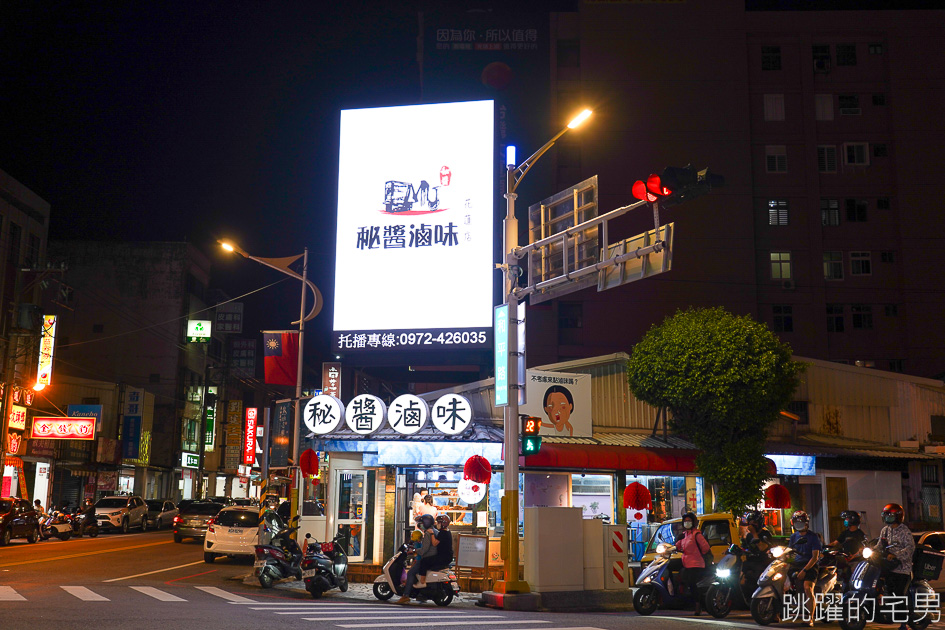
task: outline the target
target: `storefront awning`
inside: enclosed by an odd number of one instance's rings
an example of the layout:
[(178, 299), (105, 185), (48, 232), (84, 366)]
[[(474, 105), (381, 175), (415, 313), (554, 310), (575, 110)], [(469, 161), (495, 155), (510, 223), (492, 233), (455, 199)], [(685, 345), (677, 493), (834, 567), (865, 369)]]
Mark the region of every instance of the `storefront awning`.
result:
[(640, 447), (626, 447), (551, 443), (543, 444), (539, 453), (525, 458), (525, 466), (539, 468), (562, 468), (574, 470), (615, 470), (689, 473), (695, 471), (695, 458), (698, 452), (693, 450), (671, 449), (655, 449)]

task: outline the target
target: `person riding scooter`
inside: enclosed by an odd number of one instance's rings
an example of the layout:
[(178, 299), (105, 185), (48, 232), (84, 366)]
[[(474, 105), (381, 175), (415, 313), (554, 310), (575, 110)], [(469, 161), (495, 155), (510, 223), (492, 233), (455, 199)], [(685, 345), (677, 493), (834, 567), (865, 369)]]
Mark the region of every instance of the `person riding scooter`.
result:
[(424, 558), (436, 555), (436, 549), (433, 543), (436, 533), (434, 526), (435, 521), (433, 516), (429, 514), (424, 514), (416, 518), (417, 526), (424, 531), (421, 547), (416, 553), (416, 558), (414, 563), (409, 570), (406, 577), (404, 595), (394, 603), (401, 604), (407, 604), (410, 600), (415, 581), (421, 569), (421, 562)]
[(80, 513), (81, 515), (80, 527), (83, 534), (86, 529), (96, 524), (96, 511), (95, 506), (91, 499), (86, 498)]
[(426, 588), (426, 575), (429, 570), (438, 570), (447, 568), (453, 560), (453, 548), (452, 533), (449, 529), (451, 519), (446, 513), (436, 516), (435, 521), (437, 528), (432, 544), (436, 550), (436, 555), (420, 558), (419, 579), (416, 588)]
[(912, 533), (904, 523), (904, 510), (900, 504), (891, 503), (884, 506), (882, 513), (882, 521), (884, 525), (880, 532), (878, 544), (873, 549), (886, 554), (891, 567), (884, 575), (887, 589), (892, 595), (903, 596), (907, 594), (912, 576), (913, 555), (915, 550), (915, 543)]
[[(796, 550), (796, 554), (793, 563), (792, 571), (795, 575), (798, 582), (802, 583), (805, 597), (804, 605), (808, 612), (806, 625), (813, 628), (814, 622), (814, 586), (818, 576), (817, 567), (822, 548), (822, 544), (819, 535), (815, 532), (809, 531), (810, 518), (806, 512), (799, 510), (793, 514), (791, 521), (795, 532), (789, 540), (789, 546)], [(807, 539), (803, 542), (798, 542), (802, 539)]]
[(859, 527), (861, 520), (858, 511), (846, 510), (839, 514), (845, 529), (839, 534), (836, 540), (832, 542), (830, 546), (840, 546), (844, 553), (850, 555), (854, 555), (867, 545), (868, 540), (866, 534)]

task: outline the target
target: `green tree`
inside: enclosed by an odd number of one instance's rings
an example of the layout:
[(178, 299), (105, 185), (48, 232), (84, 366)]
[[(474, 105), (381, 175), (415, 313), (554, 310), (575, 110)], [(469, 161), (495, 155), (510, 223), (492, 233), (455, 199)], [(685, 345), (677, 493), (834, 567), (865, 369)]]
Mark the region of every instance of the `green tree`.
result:
[(764, 448), (769, 429), (792, 398), (805, 366), (791, 359), (791, 347), (780, 340), (765, 326), (747, 316), (738, 317), (720, 308), (682, 310), (652, 328), (634, 348), (626, 370), (630, 388), (637, 398), (653, 406), (666, 408), (671, 414), (670, 425), (674, 431), (688, 437), (701, 451), (696, 461), (697, 468), (705, 480), (716, 488), (717, 507), (736, 513), (761, 500), (763, 483), (767, 476)]

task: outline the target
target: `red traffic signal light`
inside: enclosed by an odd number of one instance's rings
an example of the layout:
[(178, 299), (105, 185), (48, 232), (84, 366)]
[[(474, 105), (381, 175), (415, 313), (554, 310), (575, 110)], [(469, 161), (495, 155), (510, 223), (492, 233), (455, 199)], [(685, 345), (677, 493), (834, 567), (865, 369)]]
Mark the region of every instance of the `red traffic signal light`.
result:
[(530, 416), (522, 416), (521, 420), (522, 422), (522, 435), (527, 436), (535, 436), (539, 435), (541, 427), (541, 418)]
[(632, 187), (632, 194), (635, 198), (651, 202), (656, 202), (658, 198), (668, 196), (672, 194), (672, 190), (664, 185), (661, 181), (661, 177), (655, 174), (650, 174), (645, 183), (640, 180), (636, 181)]

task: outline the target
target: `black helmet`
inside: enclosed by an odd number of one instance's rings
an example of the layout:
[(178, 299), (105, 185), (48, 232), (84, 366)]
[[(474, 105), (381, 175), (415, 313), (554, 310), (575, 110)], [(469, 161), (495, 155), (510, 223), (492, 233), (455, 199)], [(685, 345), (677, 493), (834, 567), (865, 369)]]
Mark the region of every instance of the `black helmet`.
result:
[(418, 519), (419, 523), (423, 529), (429, 529), (433, 527), (435, 521), (433, 516), (429, 514), (422, 514)]
[(798, 510), (792, 515), (791, 519), (792, 525), (796, 529), (798, 530), (797, 523), (803, 523), (809, 527), (810, 521), (810, 517), (806, 512), (802, 510)]
[[(901, 505), (894, 503), (890, 503), (885, 506), (882, 512), (883, 522), (888, 524), (897, 523), (902, 523), (904, 519), (904, 511)], [(888, 517), (891, 517), (891, 521)]]
[(697, 528), (698, 524), (698, 520), (694, 512), (689, 511), (683, 514), (681, 519), (683, 523), (688, 519), (692, 521), (693, 529)]
[(436, 516), (435, 521), (439, 529), (443, 529), (447, 527), (451, 524), (451, 517), (444, 513)]
[(840, 513), (840, 517), (842, 520), (845, 527), (854, 526), (859, 526), (861, 520), (860, 516), (858, 512), (853, 510), (846, 510)]
[(760, 530), (765, 527), (765, 518), (763, 512), (756, 510), (748, 511), (741, 517), (740, 522), (741, 525), (746, 527), (750, 525), (755, 527), (756, 529)]

